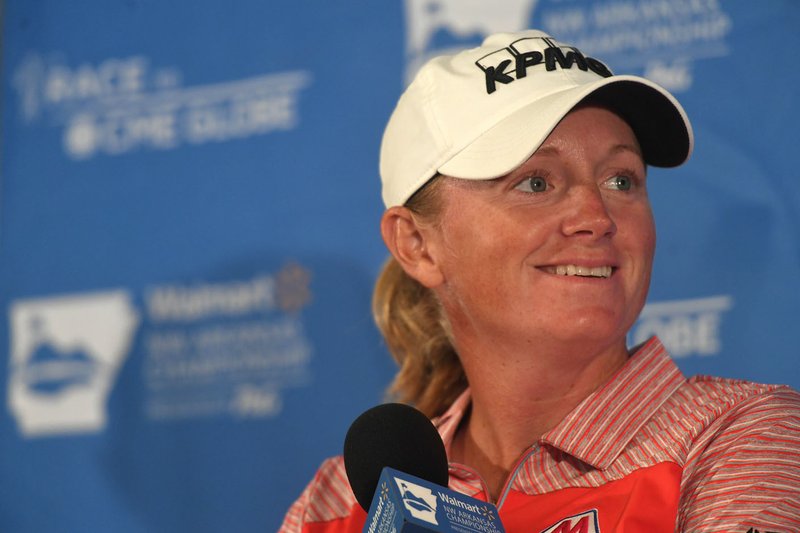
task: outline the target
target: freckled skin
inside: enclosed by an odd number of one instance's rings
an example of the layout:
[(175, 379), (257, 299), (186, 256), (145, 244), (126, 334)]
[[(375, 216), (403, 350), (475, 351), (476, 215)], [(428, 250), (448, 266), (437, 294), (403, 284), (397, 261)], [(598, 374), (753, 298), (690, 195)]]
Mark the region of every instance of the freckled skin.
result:
[[(448, 178), (441, 190), (444, 208), (437, 230), (429, 235), (429, 246), (441, 274), (441, 283), (435, 287), (449, 315), (458, 344), (517, 347), (540, 346), (548, 342), (624, 347), (625, 336), (644, 303), (648, 289), (655, 243), (655, 229), (645, 185), (646, 173), (636, 138), (628, 124), (611, 111), (596, 107), (581, 107), (568, 114), (529, 160), (507, 176), (493, 180), (471, 181)], [(609, 279), (556, 276), (541, 267), (561, 264), (615, 267)], [(621, 188), (618, 176), (633, 186)]]

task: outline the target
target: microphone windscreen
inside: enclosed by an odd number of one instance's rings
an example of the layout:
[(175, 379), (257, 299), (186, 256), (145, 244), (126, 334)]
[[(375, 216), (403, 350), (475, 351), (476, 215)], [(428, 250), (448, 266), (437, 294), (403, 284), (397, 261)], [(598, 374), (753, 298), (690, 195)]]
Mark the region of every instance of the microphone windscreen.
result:
[(397, 403), (388, 403), (371, 408), (359, 416), (351, 425), (346, 435), (343, 454), (347, 477), (358, 502), (368, 512), (383, 468), (388, 467), (423, 479), (440, 486), (447, 487), (449, 478), (447, 457), (443, 442), (436, 428), (424, 414), (411, 406)]

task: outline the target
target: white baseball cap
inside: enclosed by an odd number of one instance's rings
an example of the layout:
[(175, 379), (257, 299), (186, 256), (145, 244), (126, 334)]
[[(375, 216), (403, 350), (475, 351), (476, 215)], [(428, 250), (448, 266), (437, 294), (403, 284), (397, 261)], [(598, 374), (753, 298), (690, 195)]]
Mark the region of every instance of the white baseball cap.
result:
[(522, 164), (532, 155), (565, 115), (587, 97), (613, 110), (628, 122), (641, 145), (645, 163), (660, 167), (677, 167), (689, 158), (693, 145), (692, 127), (683, 108), (671, 94), (657, 84), (637, 76), (615, 75), (600, 61), (582, 54), (577, 48), (560, 43), (541, 31), (529, 30), (523, 32), (497, 34), (487, 37), (481, 46), (452, 55), (436, 57), (424, 65), (400, 98), (384, 132), (380, 156), (380, 169), (385, 207), (402, 205), (437, 173), (459, 178), (482, 180), (503, 176)]

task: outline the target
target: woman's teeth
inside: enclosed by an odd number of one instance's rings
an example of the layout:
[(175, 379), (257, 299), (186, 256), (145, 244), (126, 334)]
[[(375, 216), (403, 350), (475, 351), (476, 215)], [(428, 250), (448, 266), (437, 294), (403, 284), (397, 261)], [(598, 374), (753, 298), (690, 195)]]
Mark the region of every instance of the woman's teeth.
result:
[(547, 267), (545, 270), (552, 274), (568, 276), (576, 276), (595, 277), (608, 278), (612, 275), (613, 268), (610, 266), (590, 267), (574, 265), (559, 265)]

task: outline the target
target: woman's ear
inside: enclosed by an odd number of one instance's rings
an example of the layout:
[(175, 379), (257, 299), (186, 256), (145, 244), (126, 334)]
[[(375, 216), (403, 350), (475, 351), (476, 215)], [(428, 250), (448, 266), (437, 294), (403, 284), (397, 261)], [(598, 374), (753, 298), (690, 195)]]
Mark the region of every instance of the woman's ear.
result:
[(433, 288), (443, 283), (443, 277), (434, 256), (431, 252), (434, 229), (427, 225), (423, 225), (408, 208), (400, 206), (388, 208), (381, 220), (381, 234), (388, 249), (407, 274), (424, 286), (429, 288)]

